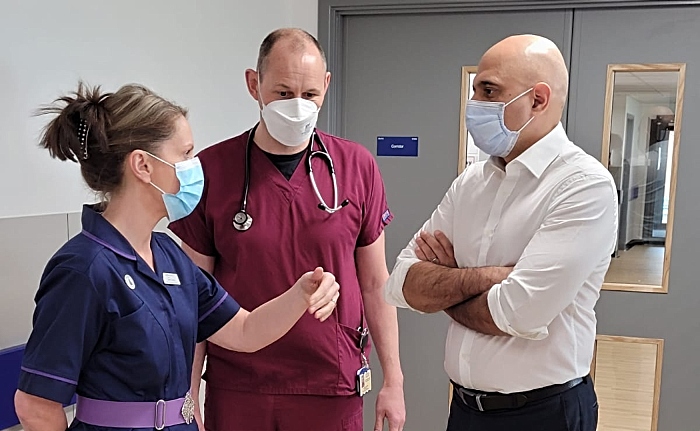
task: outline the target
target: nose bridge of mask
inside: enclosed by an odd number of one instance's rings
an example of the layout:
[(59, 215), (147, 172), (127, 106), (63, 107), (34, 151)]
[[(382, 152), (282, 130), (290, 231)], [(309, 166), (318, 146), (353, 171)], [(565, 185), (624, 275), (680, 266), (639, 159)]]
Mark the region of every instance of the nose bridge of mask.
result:
[(301, 98), (294, 98), (292, 99), (286, 99), (270, 102), (267, 106), (269, 109), (273, 109), (280, 115), (286, 118), (291, 123), (304, 123), (308, 121), (310, 115), (314, 115), (318, 110), (318, 106), (312, 101)]
[(258, 87), (258, 97), (262, 106), (262, 110), (271, 109), (277, 112), (277, 114), (284, 116), (287, 120), (294, 122), (304, 122), (309, 114), (312, 114), (317, 112), (321, 109), (312, 101), (301, 98), (275, 100), (266, 104), (263, 100), (259, 73), (257, 85)]

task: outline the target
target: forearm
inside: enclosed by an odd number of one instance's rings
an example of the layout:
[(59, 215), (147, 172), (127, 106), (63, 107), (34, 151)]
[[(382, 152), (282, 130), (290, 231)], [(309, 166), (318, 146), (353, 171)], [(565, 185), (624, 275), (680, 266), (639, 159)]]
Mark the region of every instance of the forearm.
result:
[(198, 403), (203, 370), (205, 357), (206, 357), (206, 341), (196, 344), (193, 361), (191, 380), (191, 387), (190, 392), (195, 402)]
[(386, 303), (384, 300), (382, 292), (382, 283), (377, 287), (367, 291), (363, 291), (363, 301), (365, 305), (365, 309), (366, 317), (373, 343), (375, 347), (383, 372), (385, 386), (403, 386), (403, 376), (399, 356), (399, 335), (396, 308)]
[(15, 408), (16, 412), (24, 431), (65, 431), (68, 425), (62, 404), (28, 394), (18, 390), (15, 395)]
[(305, 312), (308, 306), (300, 289), (296, 285), (280, 296), (258, 307), (249, 314), (244, 322), (242, 332), (246, 345), (251, 347), (245, 351), (256, 351), (263, 348), (276, 341), (289, 331)]
[(498, 328), (494, 322), (489, 309), (488, 302), (488, 294), (485, 292), (480, 294), (476, 297), (446, 309), (444, 310), (453, 320), (470, 329), (486, 335), (499, 336), (509, 336)]
[(290, 330), (307, 309), (308, 305), (299, 287), (295, 285), (283, 294), (269, 301), (250, 312), (241, 309), (232, 320), (227, 323), (224, 327), (212, 336), (208, 340), (227, 349), (245, 352), (255, 352), (275, 342)]
[(487, 291), (495, 284), (500, 282), (505, 278), (501, 267), (461, 268), (452, 268), (427, 262), (417, 262), (408, 271), (403, 286), (403, 293), (407, 303), (414, 309), (428, 313), (442, 311)]

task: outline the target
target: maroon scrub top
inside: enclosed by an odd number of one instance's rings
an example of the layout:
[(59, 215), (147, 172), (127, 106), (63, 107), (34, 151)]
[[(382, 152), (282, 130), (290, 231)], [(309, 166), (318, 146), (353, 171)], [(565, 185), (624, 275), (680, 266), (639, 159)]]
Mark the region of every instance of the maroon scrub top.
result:
[[(209, 147), (198, 154), (206, 177), (202, 200), (191, 215), (170, 225), (170, 229), (192, 248), (202, 254), (216, 257), (214, 276), (243, 308), (252, 310), (288, 290), (302, 274), (319, 266), (335, 275), (342, 291), (336, 309), (327, 321), (320, 322), (307, 312), (286, 336), (254, 354), (232, 352), (209, 343), (205, 379), (212, 387), (248, 392), (277, 394), (349, 395), (355, 393), (356, 374), (361, 365), (358, 328), (363, 322), (364, 310), (355, 262), (355, 248), (372, 245), (393, 217), (388, 207), (380, 171), (371, 153), (359, 144), (317, 131), (333, 160), (337, 178), (339, 203), (347, 198), (350, 204), (332, 215), (320, 209), (308, 175), (306, 154), (289, 181), (256, 145), (251, 145), (250, 182), (247, 211), (254, 220), (248, 231), (237, 231), (233, 225), (233, 217), (241, 208), (245, 171), (245, 147), (250, 132), (246, 133)], [(330, 171), (322, 158), (313, 157), (314, 178), (326, 203), (333, 206), (333, 192)], [(319, 149), (315, 141), (312, 149)]]

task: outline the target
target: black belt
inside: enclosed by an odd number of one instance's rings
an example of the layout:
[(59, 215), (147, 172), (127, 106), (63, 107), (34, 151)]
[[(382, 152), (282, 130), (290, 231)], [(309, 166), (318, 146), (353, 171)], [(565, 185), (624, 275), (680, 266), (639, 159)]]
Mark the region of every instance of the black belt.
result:
[(559, 394), (573, 388), (582, 383), (590, 383), (590, 376), (586, 376), (582, 378), (576, 378), (565, 383), (545, 387), (524, 392), (507, 394), (492, 392), (484, 392), (467, 389), (453, 382), (455, 398), (470, 408), (484, 412), (486, 411), (499, 410), (516, 409), (522, 407), (528, 403), (539, 400)]

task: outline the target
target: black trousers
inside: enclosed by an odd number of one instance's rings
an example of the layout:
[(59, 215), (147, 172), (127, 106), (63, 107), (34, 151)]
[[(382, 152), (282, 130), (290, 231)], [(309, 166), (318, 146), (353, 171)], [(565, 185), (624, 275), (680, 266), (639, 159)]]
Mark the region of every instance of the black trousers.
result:
[(579, 385), (560, 394), (530, 403), (518, 409), (482, 412), (465, 405), (454, 392), (450, 410), (447, 431), (596, 431), (598, 419), (598, 407), (597, 398), (591, 380), (587, 379)]

